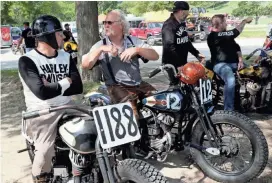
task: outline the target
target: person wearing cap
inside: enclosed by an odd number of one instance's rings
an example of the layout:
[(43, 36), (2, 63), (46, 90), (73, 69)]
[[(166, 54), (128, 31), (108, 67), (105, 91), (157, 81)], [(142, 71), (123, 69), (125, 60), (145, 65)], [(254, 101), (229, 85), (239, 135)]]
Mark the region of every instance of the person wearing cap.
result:
[(29, 26), (29, 22), (24, 22), (23, 25), (24, 25), (24, 29), (20, 38), (18, 42), (18, 46), (16, 47), (20, 48), (19, 47), (22, 43), (23, 39), (25, 43), (25, 48), (26, 52), (28, 52), (32, 50), (34, 47), (35, 49), (35, 38), (32, 37), (31, 32), (31, 28)]
[[(64, 36), (62, 27), (60, 21), (55, 17), (48, 15), (44, 15), (34, 20), (32, 26), (32, 33), (38, 41), (37, 48), (30, 51), (20, 58), (18, 64), (20, 82), (22, 82), (27, 112), (49, 108), (53, 106), (60, 106), (72, 103), (71, 95), (79, 94), (83, 92), (83, 86), (80, 75), (75, 64), (72, 60), (71, 56), (60, 48), (63, 43)], [(57, 131), (58, 117), (63, 111), (55, 112), (35, 118), (26, 120), (27, 128), (26, 135), (30, 137), (34, 142), (35, 150), (35, 155), (32, 167), (33, 182), (46, 183), (50, 182), (51, 163), (52, 158), (54, 155), (54, 147)]]
[(69, 26), (70, 26), (67, 22), (64, 26), (65, 30), (63, 32), (64, 36), (65, 34), (64, 42), (71, 41), (71, 40), (76, 43), (76, 42), (73, 36)]
[[(164, 23), (162, 29), (162, 43), (163, 43), (162, 62), (164, 64), (172, 64), (176, 69), (181, 66), (185, 65), (187, 62), (188, 52), (189, 52), (202, 62), (204, 62), (205, 56), (203, 55), (196, 49), (194, 47), (190, 41), (188, 34), (186, 30), (186, 24), (185, 20), (189, 14), (189, 3), (182, 1), (175, 2), (170, 16)], [(168, 73), (171, 81), (171, 85), (176, 83), (175, 79), (170, 70)]]

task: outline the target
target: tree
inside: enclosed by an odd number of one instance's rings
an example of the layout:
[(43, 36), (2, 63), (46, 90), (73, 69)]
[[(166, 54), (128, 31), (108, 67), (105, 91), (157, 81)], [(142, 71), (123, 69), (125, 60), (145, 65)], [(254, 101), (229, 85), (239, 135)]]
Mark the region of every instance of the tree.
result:
[(98, 4), (98, 10), (99, 14), (107, 14), (110, 10), (117, 9), (118, 9), (118, 5), (121, 4), (117, 1), (99, 1)]
[[(98, 41), (99, 41), (98, 20), (98, 9), (97, 2), (95, 1), (76, 1), (76, 17), (78, 36), (78, 44), (79, 46), (78, 51), (79, 49), (78, 56), (78, 62), (80, 66), (81, 64), (81, 59), (83, 55), (84, 54), (88, 53), (91, 47)], [(94, 67), (89, 73), (88, 70), (83, 70), (81, 66), (79, 68), (83, 80), (90, 80), (90, 82), (99, 82), (101, 77), (101, 69), (98, 67)]]
[(1, 23), (2, 25), (11, 24), (15, 23), (15, 22), (9, 12), (10, 12), (11, 8), (13, 4), (13, 2), (5, 1), (1, 1)]
[(243, 1), (238, 3), (238, 8), (234, 9), (232, 13), (235, 16), (255, 16), (255, 24), (258, 24), (258, 19), (259, 21), (260, 16), (265, 15), (271, 15), (271, 5), (269, 6), (261, 6), (261, 2), (257, 1)]

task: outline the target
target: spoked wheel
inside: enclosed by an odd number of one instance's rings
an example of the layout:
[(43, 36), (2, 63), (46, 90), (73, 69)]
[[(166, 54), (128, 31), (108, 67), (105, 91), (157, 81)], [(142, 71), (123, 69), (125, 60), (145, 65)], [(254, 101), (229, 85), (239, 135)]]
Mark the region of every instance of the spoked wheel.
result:
[[(219, 144), (220, 155), (212, 155), (207, 152), (195, 149), (191, 149), (192, 155), (196, 162), (203, 171), (206, 174), (213, 179), (220, 182), (247, 182), (253, 179), (262, 173), (268, 161), (268, 148), (266, 140), (262, 132), (255, 123), (245, 116), (235, 112), (225, 111), (217, 111), (210, 117), (215, 127)], [(193, 131), (192, 143), (199, 145), (206, 148), (211, 147), (206, 135), (200, 123), (198, 121)]]
[(220, 81), (213, 79), (212, 82), (212, 91), (213, 103), (216, 108), (218, 108), (219, 104), (219, 103), (223, 103), (223, 86), (221, 86)]
[(149, 36), (147, 39), (147, 41), (148, 45), (153, 46), (155, 45), (155, 38), (153, 36)]

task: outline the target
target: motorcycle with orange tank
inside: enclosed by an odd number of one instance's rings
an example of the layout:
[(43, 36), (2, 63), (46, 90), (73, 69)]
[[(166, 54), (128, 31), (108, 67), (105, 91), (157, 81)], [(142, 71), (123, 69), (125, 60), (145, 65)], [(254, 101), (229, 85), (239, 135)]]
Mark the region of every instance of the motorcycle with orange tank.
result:
[[(139, 122), (139, 126), (142, 136), (140, 140), (134, 143), (134, 147), (132, 151), (137, 156), (141, 156), (146, 159), (153, 158), (160, 162), (164, 162), (173, 149), (177, 151), (189, 148), (193, 159), (196, 163), (208, 177), (220, 182), (246, 182), (253, 179), (262, 173), (268, 161), (268, 148), (266, 140), (260, 128), (249, 118), (239, 113), (232, 111), (214, 110), (212, 92), (212, 82), (206, 75), (204, 66), (198, 62), (190, 62), (179, 68), (177, 72), (173, 65), (168, 64), (160, 66), (149, 74), (149, 78), (153, 77), (161, 71), (172, 71), (174, 78), (179, 80), (178, 84), (171, 86), (166, 90), (153, 92), (150, 96), (138, 100)], [(92, 106), (112, 105), (104, 85), (98, 90), (103, 92), (94, 92), (86, 95), (87, 103)]]

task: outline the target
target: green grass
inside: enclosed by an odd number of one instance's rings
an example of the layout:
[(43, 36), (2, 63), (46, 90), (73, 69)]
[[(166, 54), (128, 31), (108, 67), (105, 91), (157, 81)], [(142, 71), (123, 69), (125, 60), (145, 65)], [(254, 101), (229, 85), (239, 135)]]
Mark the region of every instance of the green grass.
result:
[(248, 31), (244, 30), (239, 37), (254, 38), (265, 38), (266, 34), (266, 31), (264, 30)]
[[(7, 80), (11, 80), (11, 79), (15, 81), (19, 81), (18, 70), (16, 69), (11, 69), (9, 70), (1, 70), (1, 82), (5, 82)], [(83, 84), (83, 94), (85, 94), (89, 92), (97, 90), (100, 85), (100, 83), (96, 83), (92, 82), (93, 83), (86, 81), (84, 81)]]
[(8, 70), (1, 70), (1, 77), (18, 77), (19, 80), (18, 71), (17, 69), (10, 69)]
[(231, 2), (227, 2), (226, 4), (223, 4), (214, 8), (214, 10), (212, 7), (208, 9), (208, 13), (220, 13), (218, 14), (227, 13), (231, 13), (233, 9), (237, 8), (238, 6), (239, 1), (229, 1)]
[[(206, 13), (211, 14), (220, 14), (225, 13), (232, 14), (232, 11), (238, 7), (238, 5), (239, 1), (228, 1), (230, 2), (223, 3), (220, 5), (215, 7), (211, 7), (207, 9), (208, 12)], [(261, 17), (258, 22), (259, 25), (266, 25), (272, 22), (272, 16), (268, 17)], [(270, 2), (268, 1), (264, 1), (260, 3), (264, 6), (268, 4)], [(254, 22), (252, 23), (255, 23), (255, 19)]]
[(83, 83), (83, 94), (85, 94), (89, 92), (96, 91), (101, 84), (100, 83), (96, 83), (92, 82), (92, 83), (86, 81), (84, 82)]

